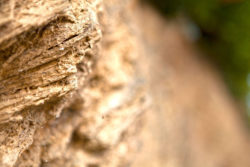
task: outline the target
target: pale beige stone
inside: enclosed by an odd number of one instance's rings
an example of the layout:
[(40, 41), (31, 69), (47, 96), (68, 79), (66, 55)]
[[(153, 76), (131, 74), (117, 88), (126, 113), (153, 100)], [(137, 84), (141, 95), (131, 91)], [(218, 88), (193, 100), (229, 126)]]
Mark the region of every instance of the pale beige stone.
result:
[[(224, 164), (237, 164), (241, 167), (248, 167), (248, 136), (240, 124), (235, 111), (237, 110), (216, 73), (206, 63), (191, 55), (196, 54), (191, 44), (182, 37), (179, 23), (168, 24), (148, 8), (142, 8), (141, 4), (132, 0), (27, 0), (20, 1), (14, 0), (5, 0), (0, 2), (0, 166), (7, 167), (113, 167), (129, 166), (140, 167), (181, 167), (187, 165), (194, 167), (219, 167)], [(198, 82), (192, 76), (198, 77)], [(210, 119), (214, 124), (210, 126)], [(230, 157), (230, 161), (225, 158)]]

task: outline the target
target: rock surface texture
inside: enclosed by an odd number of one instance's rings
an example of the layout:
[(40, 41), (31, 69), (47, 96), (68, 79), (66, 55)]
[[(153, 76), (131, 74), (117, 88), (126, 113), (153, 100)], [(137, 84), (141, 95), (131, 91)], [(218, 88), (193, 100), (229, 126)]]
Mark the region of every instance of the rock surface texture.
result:
[(117, 11), (112, 11), (108, 5), (96, 0), (91, 1), (83, 0), (60, 0), (14, 1), (13, 0), (1, 2), (0, 7), (0, 87), (0, 166), (14, 166), (18, 167), (37, 166), (117, 166), (127, 163), (128, 151), (132, 154), (137, 142), (129, 137), (137, 131), (136, 125), (138, 117), (148, 106), (142, 82), (135, 67), (137, 56), (133, 43), (132, 36), (128, 36), (127, 27), (121, 23), (117, 22), (115, 17), (119, 14), (121, 6), (117, 7)]
[[(130, 0), (36, 0), (2, 0), (0, 4), (0, 167), (110, 167), (143, 166), (158, 167), (182, 167), (188, 164), (192, 167), (200, 166), (206, 162), (205, 167), (226, 166), (238, 164), (242, 167), (247, 167), (249, 162), (246, 156), (248, 152), (248, 137), (237, 119), (233, 114), (235, 109), (230, 99), (219, 80), (213, 72), (194, 57), (180, 56), (176, 58), (168, 55), (186, 55), (171, 48), (171, 40), (175, 46), (182, 47), (182, 41), (175, 26), (163, 24), (153, 12), (146, 8), (144, 13), (137, 2)], [(189, 81), (195, 71), (199, 77), (195, 85)], [(216, 111), (218, 115), (214, 125), (208, 126), (210, 122), (201, 120), (214, 119)], [(195, 99), (201, 97), (196, 94), (197, 90), (201, 92), (203, 99), (196, 103)], [(168, 49), (158, 41), (163, 37)], [(227, 115), (225, 123), (221, 123), (223, 114)], [(194, 68), (190, 68), (184, 60), (193, 64)], [(189, 93), (190, 98), (183, 97), (183, 92)], [(205, 101), (211, 99), (209, 105), (204, 107)], [(212, 148), (221, 146), (222, 150), (213, 150)], [(218, 92), (213, 94), (208, 94), (208, 90)], [(194, 54), (184, 47), (188, 54)], [(213, 145), (209, 151), (207, 144)], [(186, 162), (187, 153), (190, 161)], [(207, 83), (203, 78), (207, 75)], [(232, 138), (229, 143), (226, 138)], [(230, 156), (230, 162), (225, 158)], [(186, 139), (188, 144), (183, 144)], [(202, 73), (199, 68), (204, 69)]]

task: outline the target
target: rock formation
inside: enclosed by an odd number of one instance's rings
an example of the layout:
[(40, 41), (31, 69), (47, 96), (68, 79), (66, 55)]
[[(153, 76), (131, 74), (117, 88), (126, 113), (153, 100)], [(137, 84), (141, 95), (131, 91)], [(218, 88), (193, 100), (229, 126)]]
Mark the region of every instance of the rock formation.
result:
[[(56, 167), (60, 166), (71, 167), (91, 167), (148, 166), (169, 166), (180, 167), (184, 165), (178, 160), (185, 160), (184, 156), (190, 151), (193, 161), (189, 162), (191, 167), (202, 165), (202, 160), (207, 161), (207, 166), (227, 164), (225, 157), (229, 156), (234, 166), (236, 162), (242, 167), (249, 165), (247, 157), (248, 137), (242, 127), (235, 113), (236, 108), (220, 81), (208, 66), (195, 57), (181, 56), (186, 54), (170, 48), (172, 42), (178, 47), (182, 47), (182, 39), (178, 35), (179, 30), (169, 30), (163, 27), (179, 27), (165, 24), (159, 17), (146, 8), (144, 13), (139, 3), (131, 0), (29, 0), (21, 1), (5, 0), (0, 2), (0, 166), (7, 167)], [(203, 138), (199, 137), (207, 127), (210, 121), (202, 121), (213, 117), (216, 110), (218, 115), (215, 125), (211, 125), (211, 133), (204, 134)], [(211, 138), (212, 146), (221, 146), (226, 152), (217, 150), (214, 158), (211, 154), (215, 151), (207, 150), (208, 138)], [(161, 34), (169, 51), (159, 41)], [(217, 145), (216, 134), (222, 134), (223, 141), (220, 137)], [(186, 139), (192, 149), (181, 142)], [(178, 144), (184, 150), (179, 156)], [(201, 160), (197, 161), (198, 153), (202, 153)], [(189, 55), (194, 53), (183, 47)], [(195, 102), (200, 97), (197, 91), (201, 93), (203, 98)], [(224, 141), (229, 138), (233, 137), (232, 142)], [(171, 38), (171, 34), (176, 35), (177, 39)], [(225, 119), (229, 123), (219, 123)], [(207, 107), (204, 101), (210, 101)], [(188, 130), (196, 134), (191, 136)], [(192, 121), (191, 125), (185, 121)], [(166, 50), (167, 56), (163, 56)], [(154, 24), (159, 26), (157, 29)]]

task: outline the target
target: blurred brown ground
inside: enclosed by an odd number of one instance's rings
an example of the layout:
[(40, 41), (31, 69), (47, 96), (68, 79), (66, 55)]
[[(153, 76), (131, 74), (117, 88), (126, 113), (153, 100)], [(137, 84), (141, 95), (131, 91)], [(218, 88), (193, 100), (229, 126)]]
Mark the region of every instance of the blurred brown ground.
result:
[(134, 167), (238, 167), (250, 167), (249, 152), (249, 134), (238, 111), (235, 102), (230, 95), (217, 71), (202, 57), (202, 53), (196, 48), (192, 42), (187, 39), (183, 32), (182, 24), (174, 21), (166, 21), (152, 9), (143, 5), (144, 6), (133, 10), (134, 21), (139, 31), (141, 42), (147, 44), (144, 46), (145, 52), (145, 56), (141, 61), (148, 61), (140, 64), (148, 64), (148, 69), (143, 69), (148, 80), (150, 93), (152, 96), (152, 109), (146, 115), (147, 122), (142, 134), (144, 140), (141, 152), (135, 162)]

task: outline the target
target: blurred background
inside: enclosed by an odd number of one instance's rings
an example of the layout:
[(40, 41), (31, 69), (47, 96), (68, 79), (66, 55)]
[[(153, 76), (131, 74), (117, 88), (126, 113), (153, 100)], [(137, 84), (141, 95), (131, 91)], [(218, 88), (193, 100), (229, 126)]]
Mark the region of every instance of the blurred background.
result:
[(241, 107), (243, 112), (241, 113), (247, 122), (250, 123), (250, 18), (250, 3), (246, 0), (146, 0), (158, 10), (166, 19), (176, 19), (185, 20), (185, 28), (190, 37), (199, 48), (203, 51), (206, 58), (214, 64), (222, 75), (229, 89)]

